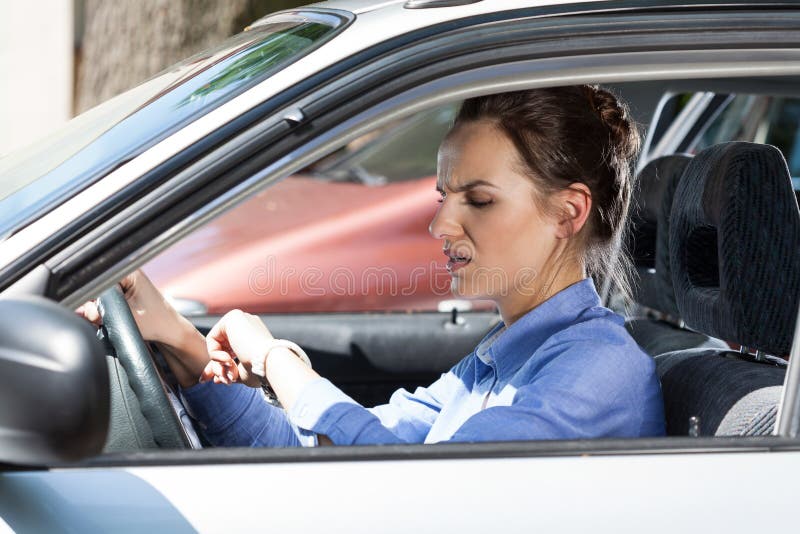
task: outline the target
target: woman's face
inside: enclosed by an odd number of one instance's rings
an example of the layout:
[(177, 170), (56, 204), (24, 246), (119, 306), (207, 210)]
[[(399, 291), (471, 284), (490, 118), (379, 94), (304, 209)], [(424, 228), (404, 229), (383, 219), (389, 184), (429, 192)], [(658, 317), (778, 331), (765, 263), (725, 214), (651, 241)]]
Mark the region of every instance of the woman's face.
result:
[(558, 242), (558, 228), (555, 220), (538, 209), (534, 200), (535, 191), (532, 181), (517, 169), (518, 154), (511, 141), (489, 122), (477, 121), (461, 125), (448, 136), (439, 149), (437, 187), (441, 195), (441, 204), (429, 228), (431, 235), (442, 240), (454, 295), (464, 298), (484, 298), (493, 300), (502, 308), (504, 299), (536, 301), (540, 291), (544, 290)]

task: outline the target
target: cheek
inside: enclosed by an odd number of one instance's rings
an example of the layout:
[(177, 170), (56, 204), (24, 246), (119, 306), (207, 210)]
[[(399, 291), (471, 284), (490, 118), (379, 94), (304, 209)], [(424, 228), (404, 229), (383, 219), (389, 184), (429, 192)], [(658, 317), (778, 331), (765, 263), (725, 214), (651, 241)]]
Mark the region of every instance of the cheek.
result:
[(555, 239), (555, 228), (535, 212), (531, 210), (521, 210), (517, 212), (511, 212), (499, 217), (498, 220), (484, 226), (479, 229), (486, 244), (487, 253), (491, 253), (497, 265), (510, 269), (517, 269), (525, 267), (540, 269), (547, 259), (554, 245)]

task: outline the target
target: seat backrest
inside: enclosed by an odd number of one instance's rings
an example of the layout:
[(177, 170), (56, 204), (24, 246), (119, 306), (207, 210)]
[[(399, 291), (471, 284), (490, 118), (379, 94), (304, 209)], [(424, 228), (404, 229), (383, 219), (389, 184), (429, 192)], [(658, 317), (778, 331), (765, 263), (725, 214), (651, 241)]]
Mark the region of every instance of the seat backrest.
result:
[(658, 294), (667, 287), (672, 292), (671, 277), (657, 276), (658, 249), (668, 250), (668, 233), (658, 232), (660, 225), (667, 224), (675, 187), (691, 159), (689, 155), (675, 154), (657, 158), (649, 162), (640, 172), (632, 195), (630, 224), (627, 236), (627, 246), (637, 274), (637, 282), (633, 288), (633, 297), (635, 302), (651, 309), (662, 311), (662, 300)]
[(676, 190), (671, 212), (670, 235), (671, 271), (677, 306), (682, 318), (691, 328), (757, 351), (756, 357), (725, 349), (682, 350), (656, 356), (656, 364), (662, 383), (668, 434), (679, 435), (692, 431), (691, 417), (699, 435), (746, 434), (754, 435), (771, 433), (785, 373), (785, 361), (776, 356), (789, 354), (800, 298), (800, 215), (785, 160), (775, 147), (734, 141), (710, 147), (699, 153), (688, 166)]
[(654, 159), (642, 169), (633, 193), (631, 222), (627, 236), (627, 247), (631, 254), (637, 276), (633, 288), (633, 299), (643, 313), (637, 313), (626, 321), (626, 328), (643, 350), (652, 356), (669, 351), (699, 347), (727, 347), (724, 343), (705, 335), (683, 329), (675, 324), (679, 319), (669, 268), (669, 216), (675, 189), (691, 157), (683, 154), (675, 154)]

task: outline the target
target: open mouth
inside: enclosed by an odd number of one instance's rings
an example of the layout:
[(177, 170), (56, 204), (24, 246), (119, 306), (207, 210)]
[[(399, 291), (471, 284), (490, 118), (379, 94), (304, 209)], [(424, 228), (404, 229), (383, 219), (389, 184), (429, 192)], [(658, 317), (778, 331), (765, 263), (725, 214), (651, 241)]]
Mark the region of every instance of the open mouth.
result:
[(444, 253), (449, 259), (446, 265), (448, 272), (452, 273), (464, 267), (470, 262), (472, 258), (468, 256), (463, 256), (451, 253), (450, 249), (445, 249)]

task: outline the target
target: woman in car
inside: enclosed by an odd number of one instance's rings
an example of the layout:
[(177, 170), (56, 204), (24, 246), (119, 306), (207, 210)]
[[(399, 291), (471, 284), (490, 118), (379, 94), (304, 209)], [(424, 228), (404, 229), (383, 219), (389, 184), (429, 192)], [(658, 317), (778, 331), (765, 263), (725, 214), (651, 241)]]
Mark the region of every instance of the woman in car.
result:
[[(442, 241), (453, 293), (460, 298), (490, 299), (496, 303), (502, 319), (472, 352), (429, 387), (396, 391), (387, 404), (365, 409), (308, 366), (301, 348), (286, 340), (276, 340), (258, 317), (236, 310), (225, 315), (205, 338), (170, 306), (140, 271), (121, 282), (144, 338), (159, 342), (181, 386), (184, 400), (210, 442), (219, 446), (278, 446), (332, 444), (368, 444), (654, 436), (664, 434), (663, 402), (654, 364), (625, 331), (622, 317), (603, 307), (591, 277), (607, 279), (625, 291), (626, 258), (616, 253), (631, 196), (631, 168), (640, 140), (624, 105), (605, 89), (586, 85), (503, 93), (465, 100), (438, 153), (438, 186), (441, 204), (430, 226), (430, 234)], [(284, 409), (265, 402), (258, 387), (268, 383)], [(80, 312), (97, 322), (96, 308), (86, 304)]]

